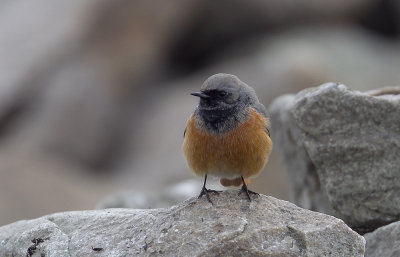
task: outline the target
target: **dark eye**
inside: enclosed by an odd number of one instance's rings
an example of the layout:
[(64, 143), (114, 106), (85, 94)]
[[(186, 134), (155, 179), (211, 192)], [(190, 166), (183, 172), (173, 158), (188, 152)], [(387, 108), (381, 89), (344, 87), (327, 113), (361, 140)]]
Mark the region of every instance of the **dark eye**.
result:
[(219, 91), (218, 94), (219, 97), (225, 97), (227, 94), (227, 92), (223, 91)]

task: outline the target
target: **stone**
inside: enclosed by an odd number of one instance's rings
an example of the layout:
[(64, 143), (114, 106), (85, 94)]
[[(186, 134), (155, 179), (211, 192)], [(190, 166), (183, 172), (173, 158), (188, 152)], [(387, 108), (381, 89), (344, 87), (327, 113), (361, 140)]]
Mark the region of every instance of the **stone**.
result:
[[(276, 144), (282, 153), (283, 161), (288, 169), (289, 177), (301, 177), (294, 180), (295, 188), (308, 187), (307, 181), (312, 181), (310, 189), (303, 189), (306, 193), (310, 190), (307, 197), (309, 202), (324, 202), (319, 194), (325, 193), (334, 212), (353, 228), (360, 232), (372, 231), (378, 227), (395, 221), (400, 218), (400, 174), (399, 170), (400, 162), (400, 120), (400, 88), (396, 87), (363, 93), (356, 91), (349, 90), (346, 86), (333, 83), (328, 83), (316, 88), (303, 90), (295, 96), (280, 97), (271, 104), (272, 123), (283, 124), (284, 130), (277, 134)], [(314, 178), (307, 178), (311, 173)]]
[(342, 221), (331, 216), (302, 209), (288, 202), (264, 195), (254, 196), (250, 203), (243, 195), (238, 196), (236, 191), (226, 191), (218, 195), (212, 194), (213, 205), (204, 198), (200, 199), (193, 198), (168, 209), (153, 209), (149, 210), (131, 209), (114, 209), (58, 213), (31, 220), (25, 220), (0, 227), (0, 256), (24, 256), (30, 254), (61, 257), (66, 256), (131, 256), (139, 255), (144, 256), (160, 255), (167, 256), (330, 256), (363, 256), (365, 239), (353, 231)]
[(269, 108), (271, 115), (271, 130), (275, 132), (272, 135), (273, 141), (279, 154), (284, 161), (282, 163), (283, 168), (289, 172), (288, 179), (291, 185), (289, 197), (290, 201), (295, 203), (304, 208), (328, 214), (334, 214), (327, 196), (323, 188), (320, 183), (316, 168), (310, 159), (306, 150), (301, 140), (298, 139), (301, 137), (301, 132), (295, 125), (290, 112), (293, 108), (295, 95), (284, 95), (273, 101)]
[(365, 257), (380, 257), (384, 256), (389, 257), (395, 257), (400, 256), (400, 221), (398, 221), (385, 226), (383, 226), (370, 233), (364, 235), (366, 242), (366, 248)]

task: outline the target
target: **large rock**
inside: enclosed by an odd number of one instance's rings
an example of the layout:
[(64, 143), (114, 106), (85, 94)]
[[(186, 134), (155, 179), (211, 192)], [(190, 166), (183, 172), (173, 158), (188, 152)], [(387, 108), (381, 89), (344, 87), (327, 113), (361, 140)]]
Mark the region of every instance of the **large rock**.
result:
[(366, 242), (366, 249), (365, 256), (368, 257), (383, 257), (381, 256), (390, 257), (396, 257), (400, 256), (400, 221), (379, 228), (373, 232), (364, 235)]
[(273, 136), (274, 145), (278, 145), (277, 150), (283, 160), (282, 166), (287, 170), (289, 174), (288, 179), (292, 185), (289, 196), (290, 200), (304, 208), (315, 211), (322, 212), (328, 214), (334, 214), (327, 196), (323, 188), (320, 183), (316, 168), (310, 159), (301, 139), (301, 132), (296, 126), (291, 113), (294, 103), (295, 95), (285, 95), (276, 99), (269, 108), (271, 113)]
[(138, 210), (132, 209), (115, 209), (58, 213), (31, 220), (20, 221), (0, 228), (0, 256), (23, 256), (27, 254), (51, 256), (117, 256), (140, 255), (151, 256), (161, 254), (165, 256), (326, 256), (363, 256), (365, 240), (338, 219), (331, 216), (302, 209), (288, 202), (261, 195), (249, 202), (243, 195), (237, 196), (236, 191), (228, 191), (218, 195), (212, 194), (213, 205), (207, 202), (205, 198), (199, 199), (193, 198), (169, 209)]
[[(370, 231), (382, 225), (390, 223), (400, 218), (400, 171), (400, 120), (400, 88), (392, 88), (364, 93), (349, 90), (346, 86), (332, 83), (328, 83), (319, 87), (302, 91), (294, 97), (287, 96), (278, 98), (270, 107), (272, 115), (272, 124), (283, 124), (276, 136), (276, 144), (280, 149), (290, 177), (301, 177), (294, 180), (296, 189), (308, 186), (307, 181), (312, 181), (310, 189), (303, 189), (308, 194), (309, 202), (317, 202), (325, 204), (320, 194), (326, 193), (331, 206), (346, 223), (360, 232)], [(311, 174), (314, 178), (306, 178)]]

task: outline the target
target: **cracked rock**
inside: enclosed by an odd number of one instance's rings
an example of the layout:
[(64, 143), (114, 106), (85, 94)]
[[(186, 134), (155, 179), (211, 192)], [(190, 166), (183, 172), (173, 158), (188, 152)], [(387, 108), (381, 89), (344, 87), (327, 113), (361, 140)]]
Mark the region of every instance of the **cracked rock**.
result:
[(172, 256), (352, 256), (363, 256), (365, 240), (346, 225), (340, 219), (300, 208), (291, 203), (263, 195), (257, 196), (250, 202), (242, 195), (238, 196), (236, 191), (226, 191), (219, 194), (211, 194), (213, 205), (206, 201), (205, 197), (200, 199), (192, 198), (176, 206), (166, 209), (141, 210), (137, 209), (112, 209), (58, 213), (31, 220), (21, 221), (0, 227), (0, 256), (25, 256), (34, 238), (43, 238), (34, 254), (44, 254), (48, 257), (79, 256), (151, 256), (155, 255)]
[(276, 132), (275, 144), (280, 151), (283, 160), (294, 185), (294, 199), (296, 203), (303, 207), (335, 214), (357, 231), (362, 232), (372, 231), (380, 226), (399, 220), (400, 216), (400, 158), (400, 87), (386, 88), (365, 93), (349, 90), (346, 86), (333, 83), (327, 83), (319, 87), (305, 90), (294, 96), (283, 96), (276, 99), (271, 105), (270, 110), (272, 118), (272, 123), (279, 126), (272, 130)]

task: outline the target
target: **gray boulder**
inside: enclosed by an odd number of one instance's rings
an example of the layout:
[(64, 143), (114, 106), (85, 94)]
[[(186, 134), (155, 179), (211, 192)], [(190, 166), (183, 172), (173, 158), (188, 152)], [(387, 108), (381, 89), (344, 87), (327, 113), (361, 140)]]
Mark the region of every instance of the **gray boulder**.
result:
[(321, 212), (328, 214), (334, 214), (323, 187), (321, 186), (316, 169), (307, 152), (301, 140), (301, 132), (296, 126), (292, 117), (291, 111), (293, 108), (295, 95), (285, 95), (277, 98), (271, 105), (270, 108), (272, 124), (272, 134), (274, 145), (283, 160), (282, 166), (287, 170), (289, 174), (288, 179), (292, 185), (289, 196), (291, 201), (306, 209)]
[(23, 220), (0, 228), (0, 256), (73, 256), (153, 256), (162, 254), (164, 256), (331, 256), (363, 256), (365, 240), (338, 219), (331, 216), (302, 209), (288, 202), (262, 195), (253, 197), (253, 201), (249, 202), (243, 195), (238, 196), (236, 191), (226, 191), (218, 195), (212, 194), (213, 205), (207, 202), (204, 196), (202, 199), (193, 198), (169, 209), (153, 209), (149, 210), (129, 209), (112, 209), (58, 213), (31, 220)]
[(400, 221), (379, 228), (373, 232), (364, 235), (366, 242), (366, 248), (365, 257), (396, 257), (400, 256)]
[[(371, 231), (380, 226), (396, 221), (400, 218), (400, 169), (400, 101), (400, 88), (390, 88), (364, 93), (349, 90), (346, 86), (332, 83), (328, 83), (316, 88), (304, 90), (295, 96), (284, 96), (275, 100), (270, 107), (272, 122), (275, 126), (275, 145), (280, 151), (283, 160), (294, 185), (294, 201), (299, 205), (328, 213), (334, 213), (359, 232), (366, 232)], [(328, 201), (331, 208), (327, 207)]]

